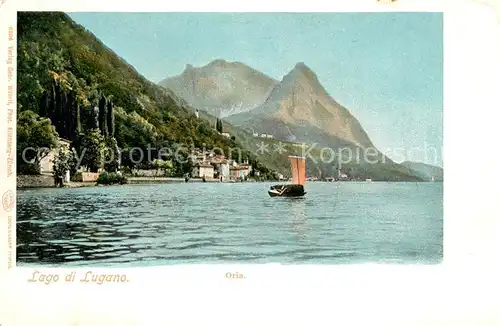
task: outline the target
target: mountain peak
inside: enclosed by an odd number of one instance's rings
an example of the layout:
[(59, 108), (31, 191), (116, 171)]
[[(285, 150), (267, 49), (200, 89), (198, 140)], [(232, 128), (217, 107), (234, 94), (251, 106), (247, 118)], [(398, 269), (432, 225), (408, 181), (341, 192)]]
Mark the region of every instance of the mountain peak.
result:
[(164, 87), (171, 90), (193, 107), (202, 108), (210, 114), (223, 117), (234, 114), (250, 110), (264, 103), (270, 93), (278, 81), (254, 69), (239, 61), (230, 61), (219, 58), (214, 58), (213, 60), (199, 67), (193, 67), (187, 64), (183, 74), (165, 79), (158, 84)]
[(197, 69), (201, 69), (211, 67), (225, 67), (231, 64), (232, 63), (223, 59), (214, 59), (204, 66), (200, 67), (195, 67), (191, 64), (186, 64), (185, 67), (184, 72), (189, 72)]
[(319, 85), (320, 84), (316, 74), (303, 62), (298, 62), (294, 67), (283, 79), (284, 80), (302, 80), (303, 82), (310, 83), (317, 85)]
[(303, 62), (299, 62), (295, 65), (294, 69), (300, 70), (304, 70), (311, 71), (311, 69)]
[(230, 64), (230, 62), (226, 61), (226, 60), (218, 58), (219, 59), (215, 59), (210, 62), (209, 62), (207, 66), (224, 66), (228, 64)]

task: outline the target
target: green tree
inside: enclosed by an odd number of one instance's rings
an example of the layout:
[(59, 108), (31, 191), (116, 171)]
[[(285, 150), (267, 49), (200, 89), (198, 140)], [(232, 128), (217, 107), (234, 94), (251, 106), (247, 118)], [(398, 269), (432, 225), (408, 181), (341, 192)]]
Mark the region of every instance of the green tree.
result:
[(53, 173), (56, 184), (56, 186), (63, 186), (63, 181), (67, 171), (69, 171), (72, 169), (72, 165), (74, 161), (74, 156), (72, 151), (68, 147), (64, 146), (59, 146), (57, 149), (53, 164)]
[(181, 177), (187, 175), (191, 176), (193, 166), (193, 162), (191, 156), (186, 149), (176, 149), (174, 152), (174, 156), (172, 161), (173, 171), (175, 176), (177, 176)]
[(81, 132), (84, 132), (84, 130), (89, 130), (98, 128), (98, 108), (91, 106), (81, 107), (80, 117), (81, 121)]
[(80, 155), (83, 155), (82, 161), (82, 165), (86, 166), (91, 172), (98, 172), (99, 168), (103, 166), (104, 161), (105, 157), (106, 145), (105, 140), (99, 129), (92, 129), (84, 134), (81, 140), (81, 151)]
[[(18, 88), (18, 101), (24, 109), (30, 110), (43, 116), (46, 116), (38, 112), (38, 101), (46, 88), (50, 85), (51, 77), (49, 71), (58, 73), (63, 72), (69, 61), (65, 60), (62, 49), (56, 49), (48, 44), (43, 42), (18, 42), (18, 72), (17, 76), (18, 80), (18, 85), (24, 86)], [(20, 31), (23, 26), (21, 21)]]
[(77, 101), (75, 104), (74, 112), (75, 128), (75, 139), (79, 137), (80, 133), (82, 132), (81, 115), (81, 106), (79, 102)]
[(107, 125), (109, 136), (114, 137), (115, 129), (115, 123), (113, 109), (113, 104), (111, 100), (110, 98), (107, 104), (107, 118), (106, 116), (107, 121)]
[(107, 172), (115, 172), (119, 170), (120, 162), (120, 152), (117, 141), (114, 137), (108, 137), (105, 139), (106, 149), (104, 168)]
[(224, 132), (223, 131), (222, 119), (221, 121), (221, 119), (217, 118), (216, 123), (216, 130), (220, 133)]
[(50, 150), (56, 148), (57, 144), (58, 135), (54, 127), (49, 119), (40, 117), (31, 110), (20, 112), (17, 122), (17, 165), (18, 173), (23, 174), (34, 174), (39, 173), (40, 169), (39, 165), (41, 160), (42, 159), (49, 154)]
[(109, 135), (108, 130), (107, 122), (108, 116), (107, 112), (108, 106), (107, 100), (104, 95), (101, 95), (101, 97), (98, 104), (99, 110), (98, 112), (99, 128), (104, 137), (106, 137)]

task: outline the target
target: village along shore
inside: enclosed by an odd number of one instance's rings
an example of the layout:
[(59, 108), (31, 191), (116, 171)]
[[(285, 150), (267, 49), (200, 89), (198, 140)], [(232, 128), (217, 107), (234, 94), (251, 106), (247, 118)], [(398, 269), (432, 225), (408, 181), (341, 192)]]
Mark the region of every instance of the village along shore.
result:
[[(200, 182), (223, 183), (250, 182), (261, 181), (260, 171), (256, 171), (252, 165), (246, 160), (239, 162), (233, 159), (229, 159), (224, 155), (196, 148), (192, 149), (190, 154), (191, 160), (191, 170), (183, 176), (168, 176), (168, 172), (171, 162), (159, 160), (155, 162), (158, 167), (153, 169), (127, 169), (114, 172), (107, 172), (101, 167), (98, 172), (90, 172), (84, 167), (79, 167), (78, 171), (71, 176), (69, 170), (65, 171), (62, 178), (56, 178), (56, 169), (55, 162), (59, 151), (65, 147), (69, 149), (70, 143), (60, 138), (58, 150), (50, 151), (39, 161), (39, 173), (29, 175), (17, 174), (17, 189), (34, 188), (43, 188), (60, 187), (71, 188), (88, 187), (119, 184), (144, 184)], [(277, 180), (285, 178), (276, 171), (274, 175)]]

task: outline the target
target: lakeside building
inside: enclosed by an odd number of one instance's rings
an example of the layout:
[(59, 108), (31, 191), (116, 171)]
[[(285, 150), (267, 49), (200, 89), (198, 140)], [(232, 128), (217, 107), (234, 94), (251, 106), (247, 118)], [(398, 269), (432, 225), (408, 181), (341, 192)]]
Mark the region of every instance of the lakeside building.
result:
[(194, 178), (195, 177), (213, 179), (214, 177), (214, 166), (210, 164), (198, 163), (194, 165), (192, 174)]
[(242, 168), (238, 166), (233, 166), (231, 167), (230, 168), (230, 178), (233, 179), (237, 180), (238, 179), (244, 179), (245, 177), (245, 170)]
[(231, 166), (230, 169), (230, 175), (231, 179), (245, 179), (249, 175), (252, 170), (252, 169), (251, 165), (247, 164), (240, 164), (242, 165)]
[[(54, 160), (57, 155), (57, 149), (53, 149), (55, 150), (50, 150), (48, 154), (43, 158), (41, 159), (39, 163), (40, 167), (40, 172), (43, 174), (52, 174), (53, 172)], [(72, 143), (68, 140), (61, 138), (60, 137), (57, 141), (57, 148), (65, 146), (68, 149), (70, 149), (70, 144)]]
[[(57, 142), (57, 146), (55, 150), (50, 150), (46, 156), (40, 160), (39, 165), (40, 169), (40, 173), (44, 175), (53, 175), (54, 169), (54, 161), (56, 157), (58, 152), (58, 148), (64, 147), (69, 150), (70, 149), (71, 141), (62, 138), (58, 138)], [(70, 181), (70, 172), (69, 170), (65, 172), (64, 182), (67, 183)]]
[(212, 153), (208, 151), (204, 152), (197, 148), (192, 150), (191, 155), (194, 165), (192, 173), (193, 177), (198, 177), (202, 178), (204, 174), (206, 178), (219, 178), (223, 181), (238, 179), (243, 179), (251, 173), (253, 168), (247, 159), (242, 164), (232, 159), (227, 159), (225, 155)]
[(230, 178), (230, 167), (228, 162), (229, 161), (225, 159), (223, 155), (218, 156), (220, 157), (216, 157), (211, 161), (211, 165), (214, 166), (214, 172), (217, 176), (218, 178), (222, 178), (222, 181), (227, 180)]
[(247, 176), (251, 173), (252, 169), (252, 166), (250, 164), (246, 163), (242, 164), (240, 164), (239, 167), (243, 172), (245, 178)]

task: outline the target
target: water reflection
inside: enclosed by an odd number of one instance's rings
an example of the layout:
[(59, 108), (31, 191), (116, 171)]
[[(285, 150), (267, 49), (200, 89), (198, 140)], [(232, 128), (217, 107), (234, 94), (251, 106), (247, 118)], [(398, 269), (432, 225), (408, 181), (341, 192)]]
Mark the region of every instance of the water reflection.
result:
[(30, 200), (22, 201), (18, 211), (17, 238), (17, 249), (18, 257), (43, 263), (63, 263), (68, 261), (81, 260), (89, 261), (121, 257), (124, 253), (132, 254), (138, 250), (134, 245), (122, 243), (118, 251), (115, 245), (116, 241), (132, 240), (141, 237), (140, 224), (136, 230), (122, 229), (128, 223), (108, 215), (105, 208), (112, 204), (110, 196), (80, 196), (72, 197), (67, 194), (57, 194), (52, 197), (34, 197), (30, 196)]
[(306, 210), (306, 203), (304, 198), (297, 198), (290, 201), (291, 209), (291, 217), (293, 225), (294, 230), (300, 238), (306, 238), (308, 229), (306, 223), (307, 219)]
[[(308, 194), (302, 198), (270, 198), (262, 184), (201, 184), (153, 185), (71, 189), (55, 189), (18, 192), (17, 250), (19, 263), (91, 265), (135, 264), (218, 263), (238, 261), (295, 263), (300, 262), (331, 263), (355, 260), (376, 261), (391, 259), (397, 261), (434, 261), (442, 256), (442, 202), (431, 199), (442, 195), (442, 188), (423, 186), (417, 194), (411, 187), (403, 185), (397, 191), (403, 199), (394, 198), (395, 189), (388, 187), (384, 188), (374, 183), (363, 187), (380, 187), (376, 189), (362, 189), (355, 185), (346, 185), (314, 184), (308, 185)], [(426, 248), (415, 256), (415, 248)]]

